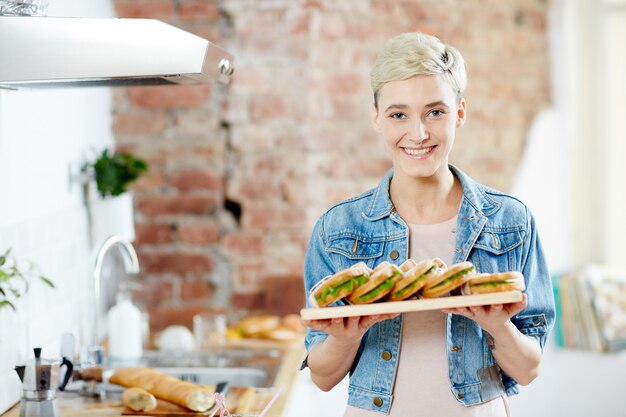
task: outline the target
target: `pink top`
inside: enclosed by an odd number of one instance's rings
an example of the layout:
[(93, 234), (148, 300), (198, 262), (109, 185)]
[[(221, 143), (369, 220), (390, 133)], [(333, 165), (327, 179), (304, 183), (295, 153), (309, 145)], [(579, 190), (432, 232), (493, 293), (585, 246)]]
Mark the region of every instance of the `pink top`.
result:
[[(449, 417), (511, 417), (505, 397), (501, 397), (480, 405), (467, 407), (457, 400), (451, 390), (448, 375), (448, 366), (446, 350), (446, 314), (439, 311), (429, 311), (404, 313), (401, 346), (392, 404), (389, 416), (394, 417), (444, 416)], [(410, 234), (410, 257), (418, 262), (425, 259), (439, 257), (450, 266), (454, 255), (456, 216), (442, 223), (429, 225), (409, 224)], [(381, 417), (380, 413), (348, 406), (343, 417)]]

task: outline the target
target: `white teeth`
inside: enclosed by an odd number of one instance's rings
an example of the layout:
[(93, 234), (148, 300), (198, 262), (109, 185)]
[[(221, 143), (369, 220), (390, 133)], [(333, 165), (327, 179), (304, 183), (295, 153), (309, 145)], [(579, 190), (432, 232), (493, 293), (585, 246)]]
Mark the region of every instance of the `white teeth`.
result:
[(429, 148), (414, 149), (404, 148), (405, 151), (410, 155), (414, 156), (418, 156), (423, 155), (431, 151), (432, 147), (427, 147)]

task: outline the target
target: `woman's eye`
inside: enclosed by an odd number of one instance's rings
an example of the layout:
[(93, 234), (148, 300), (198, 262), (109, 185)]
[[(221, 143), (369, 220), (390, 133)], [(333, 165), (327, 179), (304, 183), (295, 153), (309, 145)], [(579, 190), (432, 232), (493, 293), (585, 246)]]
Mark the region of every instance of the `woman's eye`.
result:
[(393, 119), (402, 119), (406, 118), (406, 115), (402, 113), (394, 113), (389, 115), (389, 117)]

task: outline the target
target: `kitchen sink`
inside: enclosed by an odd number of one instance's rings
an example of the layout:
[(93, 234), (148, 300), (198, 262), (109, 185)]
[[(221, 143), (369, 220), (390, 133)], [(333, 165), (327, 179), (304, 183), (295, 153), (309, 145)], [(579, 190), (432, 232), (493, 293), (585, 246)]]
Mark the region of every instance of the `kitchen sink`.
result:
[[(185, 352), (177, 351), (157, 351), (153, 350), (145, 351), (141, 359), (132, 363), (124, 362), (108, 361), (106, 366), (105, 379), (112, 374), (114, 369), (124, 367), (149, 367), (182, 380), (188, 381), (200, 385), (215, 385), (221, 382), (227, 382), (232, 386), (272, 387), (281, 361), (282, 350), (276, 349), (263, 349), (229, 348), (218, 350)], [(106, 391), (116, 391), (116, 386), (106, 383)]]
[(158, 371), (175, 377), (182, 380), (191, 382), (198, 385), (215, 385), (221, 382), (228, 382), (232, 386), (247, 386), (260, 387), (267, 386), (268, 373), (263, 370), (255, 368), (154, 368)]

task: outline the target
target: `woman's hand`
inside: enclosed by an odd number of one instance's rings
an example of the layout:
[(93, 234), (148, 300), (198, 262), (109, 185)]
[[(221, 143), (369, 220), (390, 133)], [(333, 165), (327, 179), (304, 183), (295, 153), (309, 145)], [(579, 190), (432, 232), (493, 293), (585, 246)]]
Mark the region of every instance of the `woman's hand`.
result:
[(302, 323), (306, 326), (325, 333), (334, 338), (338, 344), (358, 344), (365, 333), (375, 324), (381, 321), (396, 317), (398, 313), (394, 314), (388, 314), (364, 316), (359, 316), (343, 318), (338, 318), (315, 320), (302, 320)]
[(505, 327), (512, 317), (525, 309), (528, 304), (527, 294), (522, 294), (522, 300), (516, 303), (498, 304), (482, 306), (460, 307), (440, 310), (446, 313), (460, 315), (471, 319), (481, 326), (484, 330), (491, 334), (496, 334), (500, 330)]
[(363, 336), (375, 323), (398, 316), (398, 314), (386, 314), (384, 315), (377, 315), (327, 319), (321, 320), (301, 320), (304, 325), (325, 333), (329, 335), (326, 339), (312, 347), (307, 360), (313, 382), (324, 391), (330, 390), (342, 380), (348, 372), (354, 360)]
[(528, 304), (527, 294), (523, 294), (521, 302), (475, 307), (446, 309), (442, 310), (447, 313), (458, 314), (473, 320), (489, 334), (487, 342), (498, 365), (510, 376), (522, 385), (527, 385), (535, 379), (538, 374), (541, 357), (541, 349), (536, 340), (524, 335), (515, 327), (510, 318), (522, 311)]

